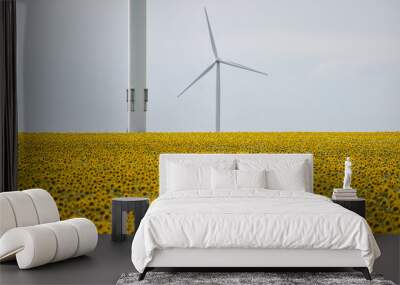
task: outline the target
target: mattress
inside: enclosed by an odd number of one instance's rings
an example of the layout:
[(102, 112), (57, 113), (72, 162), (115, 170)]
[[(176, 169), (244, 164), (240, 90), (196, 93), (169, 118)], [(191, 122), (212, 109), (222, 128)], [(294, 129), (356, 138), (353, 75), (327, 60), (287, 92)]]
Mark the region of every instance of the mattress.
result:
[(140, 272), (152, 261), (157, 251), (171, 249), (257, 249), (344, 250), (358, 250), (367, 267), (372, 271), (374, 260), (381, 254), (366, 220), (360, 216), (332, 202), (328, 198), (311, 193), (295, 191), (285, 191), (258, 189), (242, 189), (238, 191), (227, 190), (207, 191), (191, 190), (167, 193), (155, 200), (147, 212), (138, 229), (132, 244), (132, 261), (136, 269)]

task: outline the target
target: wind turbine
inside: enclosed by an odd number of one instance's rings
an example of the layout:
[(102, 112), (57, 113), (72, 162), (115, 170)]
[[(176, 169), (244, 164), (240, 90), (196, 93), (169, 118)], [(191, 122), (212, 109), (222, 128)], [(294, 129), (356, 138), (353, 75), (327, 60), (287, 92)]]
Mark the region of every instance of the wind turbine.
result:
[(211, 70), (216, 65), (216, 132), (220, 132), (220, 125), (221, 113), (220, 115), (221, 107), (221, 94), (220, 71), (220, 65), (223, 64), (253, 72), (261, 74), (265, 76), (269, 74), (254, 69), (241, 64), (226, 60), (221, 59), (218, 55), (216, 46), (211, 27), (208, 15), (206, 8), (204, 8), (205, 15), (207, 23), (209, 35), (210, 40), (213, 53), (215, 58), (213, 62), (196, 78), (180, 93), (179, 92), (178, 98), (183, 95), (186, 91)]

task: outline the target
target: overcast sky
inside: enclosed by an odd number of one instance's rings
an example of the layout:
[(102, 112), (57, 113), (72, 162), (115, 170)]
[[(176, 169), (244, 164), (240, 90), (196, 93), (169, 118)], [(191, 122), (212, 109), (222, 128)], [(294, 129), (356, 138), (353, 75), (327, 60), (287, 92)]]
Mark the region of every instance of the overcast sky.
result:
[(325, 1), (303, 0), (299, 1), (279, 0), (220, 0), (216, 1), (186, 0), (148, 0), (148, 85), (151, 97), (148, 115), (148, 131), (212, 131), (215, 127), (215, 69), (202, 79), (178, 100), (176, 95), (207, 67), (213, 60), (203, 8), (207, 6), (220, 58), (228, 59), (270, 73), (268, 77), (225, 66), (221, 67), (222, 103), (221, 127), (223, 131), (369, 131), (400, 130), (400, 1), (345, 0)]

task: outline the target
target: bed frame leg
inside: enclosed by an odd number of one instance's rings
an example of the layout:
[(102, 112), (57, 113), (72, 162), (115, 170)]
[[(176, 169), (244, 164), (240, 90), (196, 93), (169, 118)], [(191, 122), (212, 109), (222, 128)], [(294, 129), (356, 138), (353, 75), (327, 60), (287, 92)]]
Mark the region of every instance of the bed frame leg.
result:
[(354, 270), (360, 271), (362, 272), (366, 280), (372, 280), (371, 276), (367, 267), (358, 267), (353, 269), (356, 269)]
[(138, 281), (142, 281), (145, 277), (147, 272), (148, 272), (148, 268), (145, 268), (143, 272), (139, 274)]

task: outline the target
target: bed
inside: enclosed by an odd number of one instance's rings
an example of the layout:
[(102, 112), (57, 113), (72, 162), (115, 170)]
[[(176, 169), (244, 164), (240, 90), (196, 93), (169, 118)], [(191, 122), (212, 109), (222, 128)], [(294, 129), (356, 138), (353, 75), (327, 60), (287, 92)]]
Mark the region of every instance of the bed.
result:
[(330, 199), (313, 193), (313, 154), (161, 154), (159, 162), (159, 197), (153, 202), (136, 232), (132, 245), (132, 261), (136, 269), (141, 273), (138, 279), (143, 279), (148, 271), (155, 268), (213, 267), (234, 268), (241, 270), (248, 268), (293, 267), (351, 267), (363, 272), (366, 279), (370, 279), (374, 261), (381, 254), (367, 222), (362, 217), (334, 203)]

